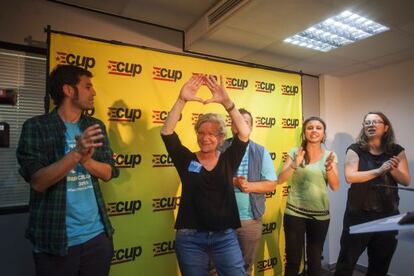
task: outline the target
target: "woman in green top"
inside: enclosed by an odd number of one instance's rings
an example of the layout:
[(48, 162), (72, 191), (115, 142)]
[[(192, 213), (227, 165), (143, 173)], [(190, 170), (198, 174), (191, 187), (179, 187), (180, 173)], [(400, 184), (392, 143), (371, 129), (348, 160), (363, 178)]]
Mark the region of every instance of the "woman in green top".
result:
[(320, 117), (311, 117), (304, 121), (302, 131), (302, 143), (300, 148), (295, 148), (291, 149), (279, 177), (279, 183), (283, 183), (289, 179), (290, 181), (289, 193), (284, 218), (284, 224), (286, 247), (286, 255), (285, 276), (298, 275), (300, 264), (301, 263), (305, 233), (306, 235), (307, 275), (321, 275), (321, 256), (324, 242), (327, 232), (329, 224), (329, 202), (327, 192), (327, 183), (334, 192), (339, 186), (339, 181), (337, 163), (337, 158), (334, 152), (326, 150), (322, 146), (326, 137), (326, 124)]

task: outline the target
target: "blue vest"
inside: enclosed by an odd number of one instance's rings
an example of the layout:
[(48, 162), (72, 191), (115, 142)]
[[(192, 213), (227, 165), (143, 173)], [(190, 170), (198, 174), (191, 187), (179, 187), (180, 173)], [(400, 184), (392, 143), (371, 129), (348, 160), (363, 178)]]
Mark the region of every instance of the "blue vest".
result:
[[(261, 181), (262, 160), (263, 160), (264, 147), (256, 143), (249, 139), (249, 150), (248, 155), (249, 153), (248, 168), (248, 182), (254, 182)], [(251, 209), (254, 219), (258, 219), (258, 218), (262, 217), (265, 211), (265, 193), (249, 193)], [(232, 138), (224, 140), (226, 141), (223, 144), (222, 151), (226, 150), (231, 144)]]

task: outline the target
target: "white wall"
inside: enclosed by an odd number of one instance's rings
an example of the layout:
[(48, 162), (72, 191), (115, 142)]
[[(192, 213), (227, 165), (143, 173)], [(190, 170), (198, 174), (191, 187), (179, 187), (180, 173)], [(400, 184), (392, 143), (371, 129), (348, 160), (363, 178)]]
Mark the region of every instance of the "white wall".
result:
[[(13, 1), (1, 1), (0, 8), (0, 41), (24, 45), (46, 48), (46, 34), (43, 29), (50, 24), (52, 29), (65, 32), (109, 40), (114, 40), (132, 44), (179, 52), (182, 52), (182, 32), (168, 30), (109, 16), (102, 15), (42, 0), (15, 0)], [(18, 214), (0, 215), (0, 275), (27, 276), (34, 275), (34, 266), (31, 253), (31, 243), (23, 237), (27, 225), (28, 213)]]
[[(392, 123), (396, 134), (397, 142), (405, 148), (410, 167), (410, 171), (414, 174), (414, 144), (412, 143), (414, 110), (414, 79), (412, 75), (414, 71), (414, 59), (342, 78), (336, 78), (324, 75), (320, 79), (321, 116), (326, 119), (328, 127), (328, 138), (327, 145), (338, 154), (341, 173), (341, 188), (336, 192), (330, 194), (331, 212), (332, 217), (327, 242), (328, 249), (325, 255), (325, 259), (330, 264), (336, 263), (340, 247), (339, 242), (342, 229), (342, 220), (345, 207), (348, 185), (343, 178), (343, 164), (346, 147), (353, 142), (359, 132), (364, 114), (369, 111), (382, 111), (388, 116)], [(414, 253), (414, 245), (400, 240), (389, 271), (391, 274), (400, 276), (411, 275), (412, 263), (412, 257)], [(400, 211), (402, 212), (414, 210), (413, 193), (408, 191), (400, 191)], [(360, 265), (367, 266), (367, 259), (365, 254), (358, 260)]]
[(42, 0), (15, 0), (13, 1), (1, 1), (0, 16), (0, 41), (4, 41), (14, 43), (42, 47), (46, 47), (46, 35), (43, 30), (47, 25), (51, 25), (51, 29), (65, 32), (108, 40), (113, 40), (135, 45), (139, 45), (174, 51), (182, 52), (182, 36), (181, 32), (173, 31), (110, 16), (103, 15), (60, 4)]
[[(42, 0), (16, 0), (12, 1), (1, 1), (0, 8), (0, 42), (6, 42), (37, 47), (46, 48), (46, 35), (43, 29), (50, 24), (53, 30), (61, 31), (81, 35), (108, 40), (112, 40), (171, 51), (182, 52), (182, 36), (181, 32), (174, 31), (104, 15)], [(24, 233), (27, 223), (27, 213), (21, 214), (0, 215), (0, 247), (2, 251), (0, 258), (0, 275), (27, 276), (34, 275), (34, 267), (31, 255), (31, 246), (28, 240), (24, 239)], [(305, 77), (303, 85), (304, 101), (304, 116), (318, 115), (319, 111), (318, 101), (319, 103), (318, 78)]]

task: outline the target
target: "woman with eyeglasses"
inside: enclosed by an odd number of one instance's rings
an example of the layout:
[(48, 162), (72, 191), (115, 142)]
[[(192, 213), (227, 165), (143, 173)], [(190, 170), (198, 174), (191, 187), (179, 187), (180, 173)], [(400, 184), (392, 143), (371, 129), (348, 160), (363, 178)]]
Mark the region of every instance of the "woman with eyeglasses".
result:
[(397, 244), (396, 235), (398, 231), (379, 232), (359, 234), (349, 234), (349, 227), (355, 225), (387, 217), (398, 214), (399, 197), (397, 188), (398, 183), (408, 187), (411, 181), (407, 159), (403, 147), (395, 143), (394, 133), (390, 120), (381, 112), (370, 112), (364, 116), (361, 130), (356, 143), (349, 146), (346, 153), (345, 170), (345, 178), (350, 185), (343, 223), (343, 229), (341, 239), (341, 248), (337, 262), (335, 276), (352, 275), (355, 266), (362, 252), (367, 248), (368, 258), (368, 270), (366, 275), (387, 275), (388, 269)]
[[(233, 178), (240, 164), (246, 149), (250, 130), (244, 119), (227, 93), (221, 76), (218, 84), (213, 76), (207, 76), (198, 75), (191, 78), (181, 89), (180, 93), (167, 118), (161, 131), (162, 138), (182, 182), (182, 190), (181, 199), (175, 226), (177, 230), (175, 247), (180, 271), (183, 276), (193, 276), (208, 275), (209, 267), (209, 257), (213, 258), (218, 275), (245, 275), (244, 262), (235, 230), (241, 226), (234, 191)], [(221, 153), (218, 148), (225, 139), (225, 124), (218, 114), (208, 113), (200, 116), (195, 126), (199, 151), (193, 152), (183, 145), (174, 130), (186, 103), (196, 101), (206, 104), (213, 103), (221, 104), (230, 116), (237, 129), (237, 133), (231, 145), (225, 152)], [(205, 100), (196, 96), (197, 92), (204, 83), (212, 92), (212, 99)]]
[(320, 117), (310, 117), (304, 121), (302, 131), (302, 143), (300, 148), (294, 148), (290, 150), (288, 157), (282, 169), (278, 182), (282, 183), (289, 179), (290, 186), (288, 195), (287, 206), (284, 215), (284, 224), (286, 247), (286, 255), (285, 276), (297, 276), (302, 259), (303, 247), (306, 236), (307, 275), (313, 276), (317, 276), (321, 275), (321, 256), (324, 243), (328, 229), (330, 219), (329, 208), (329, 201), (327, 191), (327, 185), (334, 191), (339, 187), (339, 181), (337, 165), (337, 158), (335, 153), (324, 148), (323, 144), (326, 137), (326, 124)]

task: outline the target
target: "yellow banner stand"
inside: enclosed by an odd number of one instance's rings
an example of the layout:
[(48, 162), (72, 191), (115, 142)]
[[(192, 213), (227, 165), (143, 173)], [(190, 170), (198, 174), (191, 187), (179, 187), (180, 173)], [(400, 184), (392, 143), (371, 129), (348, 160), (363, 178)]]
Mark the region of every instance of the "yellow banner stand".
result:
[[(175, 255), (175, 236), (174, 223), (180, 200), (180, 180), (160, 138), (160, 129), (183, 84), (194, 74), (223, 75), (226, 87), (237, 107), (244, 107), (252, 113), (254, 120), (254, 127), (251, 139), (268, 148), (278, 173), (289, 149), (299, 143), (299, 136), (302, 120), (302, 96), (300, 75), (260, 69), (135, 47), (121, 45), (52, 32), (50, 38), (50, 70), (59, 64), (73, 64), (90, 70), (94, 74), (93, 82), (97, 95), (95, 99), (95, 108), (90, 114), (101, 119), (106, 125), (116, 164), (121, 169), (120, 177), (108, 183), (101, 183), (109, 214), (115, 230), (114, 241), (115, 250), (112, 262), (111, 275), (180, 275)], [(267, 194), (266, 211), (263, 220), (263, 235), (254, 269), (254, 275), (282, 275), (284, 260), (284, 235), (282, 225), (282, 218), (287, 192), (286, 186), (278, 186), (275, 191)], [(185, 146), (197, 151), (195, 132), (192, 128), (200, 113), (213, 112), (221, 113), (229, 126), (230, 119), (221, 106), (190, 103), (186, 106), (176, 130)], [(200, 97), (209, 99), (210, 93), (206, 87), (201, 87)]]

